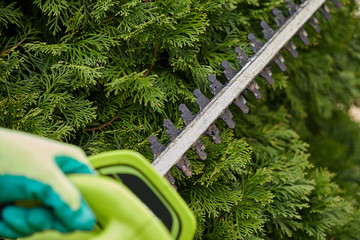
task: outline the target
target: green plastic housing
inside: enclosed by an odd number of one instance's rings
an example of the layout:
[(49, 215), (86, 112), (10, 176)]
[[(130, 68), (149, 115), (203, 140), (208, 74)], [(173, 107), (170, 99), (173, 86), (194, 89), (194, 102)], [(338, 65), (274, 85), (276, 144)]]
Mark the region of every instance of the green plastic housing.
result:
[(54, 231), (46, 231), (34, 234), (33, 236), (22, 239), (31, 240), (121, 240), (142, 240), (149, 239), (153, 240), (164, 239), (169, 240), (173, 239), (163, 223), (124, 185), (120, 182), (104, 176), (97, 176), (81, 174), (74, 174), (68, 177), (80, 191), (95, 214), (97, 218), (98, 225), (92, 232), (75, 232), (64, 234)]
[(128, 150), (119, 150), (99, 154), (90, 158), (91, 165), (102, 175), (109, 176), (122, 182), (161, 220), (168, 229), (173, 239), (186, 240), (193, 239), (196, 228), (196, 224), (195, 217), (179, 194), (173, 188), (166, 179), (159, 175), (142, 155), (136, 152)]
[(22, 239), (31, 240), (152, 240), (168, 240), (172, 239), (187, 240), (193, 239), (196, 227), (195, 217), (181, 197), (164, 178), (157, 173), (143, 156), (135, 152), (127, 150), (118, 150), (104, 153), (91, 157), (90, 162), (101, 176), (97, 176), (80, 174), (74, 174), (68, 177), (81, 192), (87, 202), (97, 217), (98, 225), (92, 232), (76, 232), (64, 234), (54, 231), (44, 231)]

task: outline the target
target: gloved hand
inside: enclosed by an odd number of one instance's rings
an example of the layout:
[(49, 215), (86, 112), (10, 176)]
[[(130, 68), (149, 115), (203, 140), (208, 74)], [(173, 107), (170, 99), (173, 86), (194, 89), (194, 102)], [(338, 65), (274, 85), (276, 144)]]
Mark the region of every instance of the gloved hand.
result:
[[(74, 173), (83, 173), (90, 174), (94, 173), (93, 169), (88, 165), (87, 159), (83, 151), (79, 148), (69, 144), (61, 143), (51, 140), (16, 131), (0, 128), (0, 211), (0, 236), (7, 238), (14, 238), (27, 236), (33, 233), (47, 229), (53, 229), (63, 232), (68, 232), (76, 230), (91, 230), (94, 226), (96, 221), (94, 215), (78, 191), (67, 178), (65, 174)], [(14, 203), (19, 200), (29, 200), (33, 198), (42, 204), (35, 207), (24, 207)]]

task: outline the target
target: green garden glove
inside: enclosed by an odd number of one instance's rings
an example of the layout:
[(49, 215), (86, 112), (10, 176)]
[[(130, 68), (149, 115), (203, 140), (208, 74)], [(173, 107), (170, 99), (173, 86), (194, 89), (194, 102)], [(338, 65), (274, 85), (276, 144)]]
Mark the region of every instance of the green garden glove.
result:
[[(89, 165), (85, 154), (81, 149), (72, 145), (61, 143), (51, 140), (16, 131), (0, 128), (0, 225), (0, 236), (7, 238), (15, 238), (27, 236), (33, 233), (47, 229), (53, 229), (63, 232), (68, 232), (76, 230), (92, 230), (96, 221), (94, 215), (78, 191), (67, 178), (65, 174), (76, 173), (94, 174), (94, 170)], [(15, 203), (21, 200), (35, 200), (41, 203), (39, 206), (27, 207), (21, 206)]]

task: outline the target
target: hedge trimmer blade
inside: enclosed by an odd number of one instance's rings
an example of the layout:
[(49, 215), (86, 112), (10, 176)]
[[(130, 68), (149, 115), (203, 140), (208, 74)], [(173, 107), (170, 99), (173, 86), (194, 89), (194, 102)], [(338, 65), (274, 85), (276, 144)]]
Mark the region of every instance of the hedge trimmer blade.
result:
[[(220, 117), (230, 128), (235, 128), (235, 123), (232, 119), (233, 115), (228, 108), (232, 103), (239, 107), (244, 114), (248, 113), (249, 109), (246, 105), (245, 93), (249, 91), (253, 94), (256, 99), (260, 99), (262, 96), (258, 85), (254, 79), (258, 75), (265, 79), (268, 84), (272, 85), (274, 81), (268, 64), (273, 61), (278, 66), (281, 71), (286, 71), (286, 66), (284, 62), (284, 58), (279, 53), (282, 49), (286, 49), (295, 58), (299, 57), (295, 45), (290, 39), (295, 35), (300, 38), (305, 45), (309, 45), (310, 41), (307, 33), (303, 27), (306, 22), (309, 22), (315, 32), (320, 32), (322, 28), (318, 25), (318, 21), (313, 15), (320, 7), (322, 13), (327, 20), (331, 20), (331, 15), (328, 8), (325, 4), (326, 0), (311, 0), (303, 1), (301, 5), (297, 5), (290, 0), (285, 0), (287, 3), (287, 8), (291, 16), (287, 19), (278, 9), (273, 9), (274, 19), (279, 28), (276, 32), (264, 20), (260, 23), (264, 36), (267, 41), (265, 44), (261, 44), (251, 32), (248, 36), (254, 54), (251, 58), (237, 46), (234, 50), (238, 56), (237, 60), (242, 67), (240, 71), (234, 70), (226, 60), (222, 62), (224, 73), (229, 82), (224, 85), (217, 80), (214, 75), (209, 75), (208, 79), (210, 83), (210, 87), (214, 96), (211, 100), (205, 97), (202, 92), (197, 88), (194, 92), (196, 102), (201, 111), (196, 115), (191, 112), (184, 103), (179, 106), (185, 126), (183, 130), (177, 129), (173, 123), (167, 118), (163, 125), (167, 128), (166, 132), (171, 142), (166, 146), (162, 145), (154, 136), (150, 136), (149, 140), (153, 154), (155, 159), (152, 164), (155, 169), (162, 175), (167, 177), (170, 182), (174, 184), (175, 181), (169, 171), (175, 164), (187, 177), (191, 175), (190, 163), (185, 155), (186, 151), (192, 147), (202, 160), (206, 159), (207, 155), (203, 144), (199, 138), (204, 134), (210, 136), (217, 145), (221, 142), (220, 133), (214, 122)], [(341, 7), (341, 3), (337, 0), (332, 0), (337, 8)]]

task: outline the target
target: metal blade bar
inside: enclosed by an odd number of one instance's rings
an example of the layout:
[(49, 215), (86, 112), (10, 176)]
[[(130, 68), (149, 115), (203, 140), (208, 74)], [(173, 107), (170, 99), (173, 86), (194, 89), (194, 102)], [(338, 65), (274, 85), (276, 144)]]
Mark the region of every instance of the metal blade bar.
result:
[(153, 167), (162, 175), (165, 175), (182, 157), (185, 153), (208, 129), (234, 100), (239, 94), (245, 90), (248, 85), (274, 58), (279, 52), (303, 26), (312, 16), (327, 0), (307, 0), (300, 5), (298, 11), (291, 16), (275, 33), (249, 61), (235, 76), (206, 106), (184, 129), (152, 163)]

